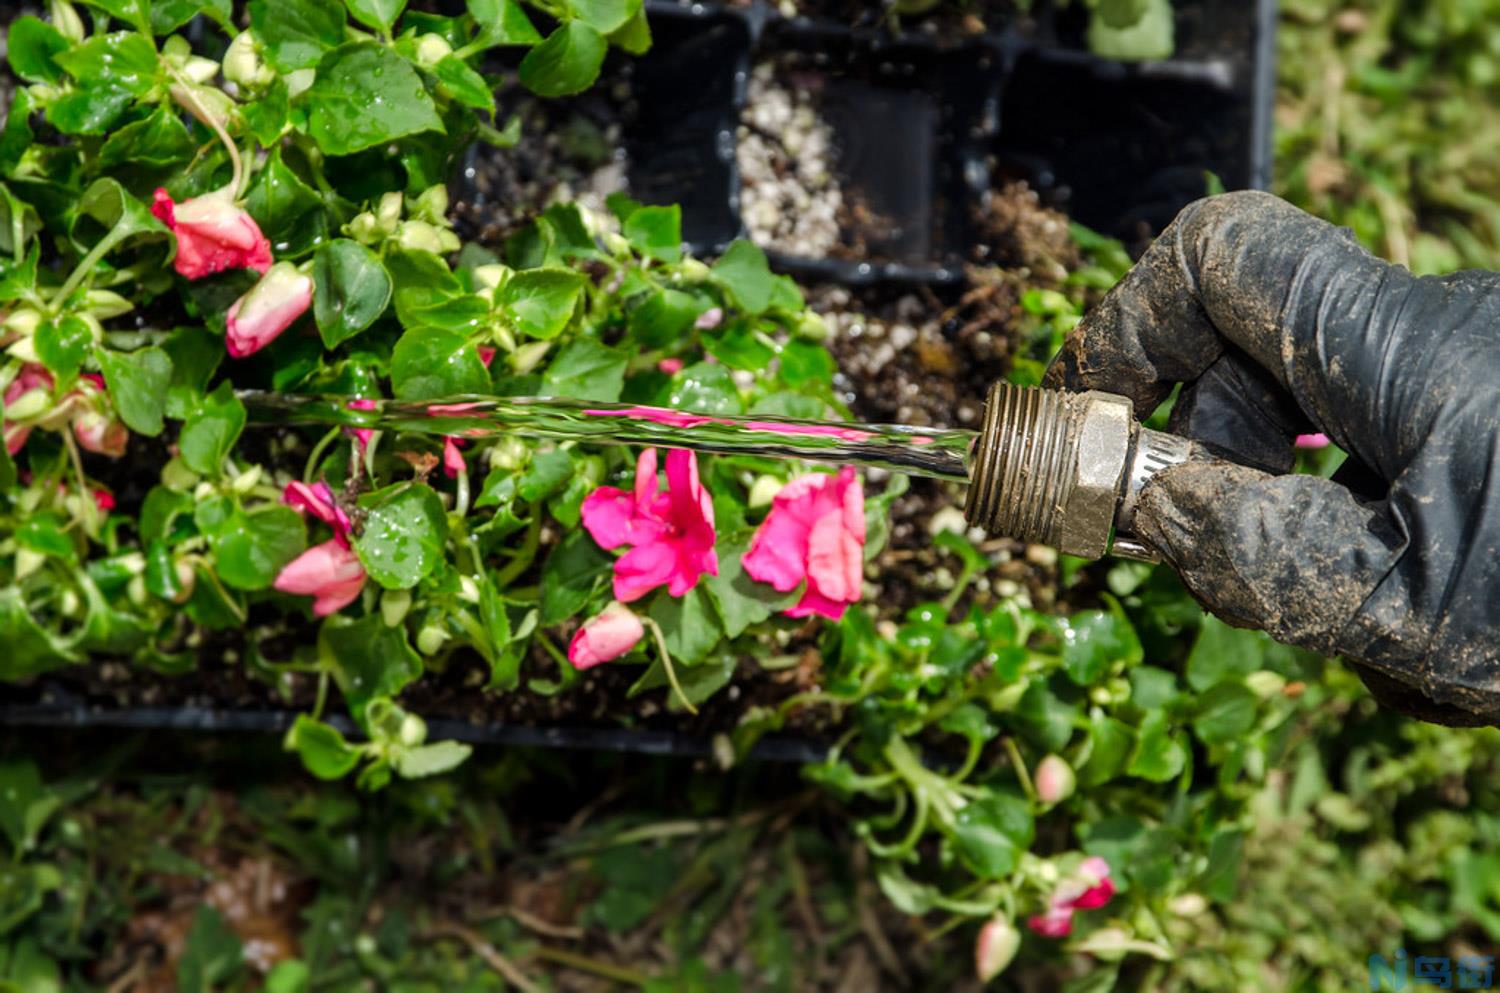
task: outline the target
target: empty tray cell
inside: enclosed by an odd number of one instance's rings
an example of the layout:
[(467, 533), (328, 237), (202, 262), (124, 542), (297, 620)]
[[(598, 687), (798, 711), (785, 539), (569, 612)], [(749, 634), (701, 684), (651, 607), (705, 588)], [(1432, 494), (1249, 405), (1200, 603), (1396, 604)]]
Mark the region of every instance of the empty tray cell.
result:
[(875, 278), (944, 277), (960, 263), (971, 235), (965, 205), (984, 187), (982, 150), (993, 123), (999, 54), (989, 43), (972, 43), (953, 49), (911, 42), (884, 44), (842, 30), (782, 25), (766, 34), (771, 53), (755, 66), (740, 123), (738, 157), (742, 185), (740, 211), (750, 237), (773, 254), (783, 267), (859, 282)]
[(653, 32), (653, 48), (635, 64), (636, 117), (627, 134), (631, 194), (646, 203), (681, 204), (684, 240), (697, 252), (710, 253), (723, 248), (741, 232), (737, 208), (738, 180), (734, 152), (734, 129), (743, 98), (753, 33), (750, 19), (732, 11), (700, 8), (674, 9), (675, 5), (653, 4), (647, 8)]
[(1128, 66), (1074, 53), (1035, 51), (1022, 55), (1006, 86), (992, 169), (997, 178), (1023, 178), (1052, 205), (1078, 222), (1137, 246), (1162, 229), (1184, 205), (1206, 194), (1210, 172), (1229, 189), (1258, 185), (1256, 146), (1252, 139), (1254, 107), (1230, 62), (1174, 63)]

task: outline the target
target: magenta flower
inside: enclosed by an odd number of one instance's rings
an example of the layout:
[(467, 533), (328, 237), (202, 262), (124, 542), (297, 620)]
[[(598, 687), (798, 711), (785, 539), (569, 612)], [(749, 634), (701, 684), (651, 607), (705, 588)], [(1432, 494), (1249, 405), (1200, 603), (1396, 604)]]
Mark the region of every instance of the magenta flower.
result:
[(769, 583), (780, 592), (790, 591), (805, 581), (807, 585), (800, 602), (784, 612), (791, 618), (817, 614), (833, 620), (840, 619), (848, 605), (859, 600), (862, 584), (863, 548), (866, 539), (862, 487), (854, 470), (846, 465), (837, 476), (810, 474), (788, 483), (773, 499), (771, 510), (759, 528), (742, 560), (746, 572), (754, 580)]
[(585, 622), (575, 634), (568, 647), (567, 658), (574, 668), (581, 671), (618, 658), (636, 645), (644, 635), (644, 628), (639, 618), (621, 603), (613, 602), (599, 614)]
[(1071, 933), (1074, 911), (1097, 909), (1104, 906), (1113, 897), (1115, 890), (1107, 861), (1100, 857), (1094, 856), (1085, 859), (1074, 876), (1063, 881), (1051, 897), (1046, 913), (1028, 918), (1027, 926), (1040, 936), (1056, 938), (1065, 937)]
[(326, 616), (343, 608), (359, 596), (367, 578), (363, 567), (348, 541), (351, 525), (349, 517), (338, 504), (330, 488), (322, 481), (311, 486), (295, 481), (285, 488), (282, 501), (302, 513), (310, 514), (332, 527), (334, 538), (310, 548), (284, 567), (275, 579), (274, 588), (281, 592), (315, 597), (313, 608), (315, 616)]
[(254, 353), (272, 342), (309, 308), (313, 295), (313, 280), (290, 263), (282, 262), (271, 267), (256, 284), (232, 305), (228, 311), (226, 341), (229, 354), (237, 359)]
[(461, 473), (466, 472), (466, 464), (460, 450), (462, 443), (458, 438), (451, 436), (445, 436), (444, 441), (442, 460), (445, 474), (450, 478), (455, 478)]
[(692, 589), (702, 574), (718, 575), (712, 501), (699, 480), (696, 456), (689, 450), (669, 449), (666, 459), (667, 492), (658, 492), (656, 449), (646, 449), (639, 455), (633, 493), (610, 487), (599, 487), (584, 500), (581, 511), (583, 524), (601, 547), (612, 550), (628, 544), (632, 549), (615, 562), (613, 584), (615, 598), (622, 603), (632, 602), (665, 583), (671, 596), (680, 597)]
[(1297, 436), (1295, 440), (1295, 447), (1302, 449), (1320, 449), (1326, 447), (1330, 444), (1330, 440), (1326, 434), (1320, 433), (1314, 434), (1306, 434)]
[(663, 373), (669, 375), (674, 375), (684, 367), (684, 362), (681, 358), (669, 357), (658, 360), (657, 366), (658, 370)]
[(326, 616), (345, 607), (360, 595), (366, 580), (366, 573), (356, 554), (339, 539), (331, 539), (308, 549), (282, 569), (275, 580), (274, 588), (283, 593), (314, 596), (313, 612), (317, 616)]
[[(358, 446), (359, 455), (363, 456), (374, 434), (374, 430), (366, 428), (346, 429), (355, 439)], [(377, 405), (376, 401), (372, 399), (354, 399), (347, 402), (346, 407), (351, 410), (368, 411), (376, 409)]]
[(175, 203), (165, 189), (157, 188), (150, 212), (175, 233), (177, 244), (174, 267), (185, 278), (194, 280), (230, 269), (250, 268), (264, 274), (272, 265), (271, 246), (252, 217), (222, 191)]

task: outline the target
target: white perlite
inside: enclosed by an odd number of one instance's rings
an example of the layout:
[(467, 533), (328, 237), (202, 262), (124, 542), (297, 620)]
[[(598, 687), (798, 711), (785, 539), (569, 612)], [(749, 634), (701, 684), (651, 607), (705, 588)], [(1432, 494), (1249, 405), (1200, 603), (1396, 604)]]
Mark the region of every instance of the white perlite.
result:
[(742, 217), (752, 240), (763, 247), (809, 258), (824, 258), (840, 241), (838, 215), (843, 203), (842, 191), (833, 170), (833, 129), (816, 114), (814, 98), (807, 90), (790, 88), (778, 79), (774, 62), (755, 66), (749, 85), (747, 102), (738, 131), (737, 159), (742, 179)]

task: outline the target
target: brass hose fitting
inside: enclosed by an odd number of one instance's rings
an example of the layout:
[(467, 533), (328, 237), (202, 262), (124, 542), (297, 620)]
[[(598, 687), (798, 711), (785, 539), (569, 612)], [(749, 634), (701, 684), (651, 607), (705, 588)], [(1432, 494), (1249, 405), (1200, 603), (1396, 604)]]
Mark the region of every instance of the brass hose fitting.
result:
[(1157, 560), (1156, 552), (1133, 536), (1131, 528), (1141, 488), (1158, 470), (1193, 458), (1194, 446), (1184, 439), (1139, 426), (1129, 398), (1101, 392), (1072, 393), (1003, 383), (994, 384), (987, 399), (982, 430), (970, 455), (970, 484), (965, 509), (966, 521), (993, 534), (1054, 546), (1066, 553), (1092, 559), (1108, 554), (1148, 561)]

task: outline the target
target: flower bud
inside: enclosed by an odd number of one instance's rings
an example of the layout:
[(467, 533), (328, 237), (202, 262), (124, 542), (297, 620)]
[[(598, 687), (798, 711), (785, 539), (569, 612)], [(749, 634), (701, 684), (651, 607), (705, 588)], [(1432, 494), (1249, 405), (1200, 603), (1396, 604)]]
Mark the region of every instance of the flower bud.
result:
[(602, 238), (606, 250), (615, 258), (627, 258), (631, 252), (630, 242), (621, 234), (612, 231), (603, 233)]
[(806, 311), (799, 320), (794, 332), (800, 338), (811, 341), (822, 341), (827, 339), (829, 335), (829, 329), (822, 316), (812, 311)]
[(511, 268), (503, 264), (493, 263), (475, 267), (472, 271), (472, 277), (477, 292), (489, 294), (505, 284), (514, 272)]
[(781, 479), (770, 475), (761, 475), (754, 482), (748, 496), (748, 506), (753, 509), (770, 505), (775, 497), (781, 490), (785, 484)]
[(226, 342), (230, 356), (241, 358), (254, 353), (273, 341), (305, 312), (311, 304), (313, 295), (313, 279), (288, 262), (278, 262), (244, 295), (230, 307), (227, 319)]
[(8, 335), (12, 334), (24, 337), (28, 337), (35, 333), (42, 320), (42, 315), (37, 311), (23, 308), (14, 311), (6, 317), (0, 327)]
[(530, 451), (525, 442), (514, 435), (507, 435), (489, 449), (489, 464), (493, 468), (516, 471), (522, 468), (530, 458)]
[(269, 85), (275, 78), (275, 73), (262, 59), (256, 40), (250, 31), (240, 32), (231, 42), (222, 61), (222, 71), (226, 80), (245, 87), (258, 89)]
[(411, 208), (411, 213), (418, 218), (440, 226), (446, 224), (447, 214), (449, 207), (449, 193), (444, 185), (438, 184), (430, 187), (417, 197)]
[(693, 258), (685, 258), (678, 264), (678, 275), (681, 282), (687, 285), (696, 285), (706, 282), (711, 276), (711, 269), (700, 260)]
[(15, 340), (6, 350), (6, 354), (24, 363), (31, 364), (37, 364), (41, 361), (36, 350), (34, 335)]
[(184, 558), (174, 560), (173, 567), (179, 591), (172, 597), (172, 602), (181, 605), (191, 599), (196, 585), (196, 570), (191, 562)]
[(89, 315), (99, 320), (105, 320), (124, 315), (134, 309), (133, 303), (113, 290), (87, 290), (84, 299), (84, 304)]
[(58, 610), (65, 617), (77, 617), (81, 612), (83, 606), (82, 601), (75, 590), (68, 589), (63, 591), (58, 600)]
[(367, 211), (359, 214), (343, 228), (345, 233), (355, 240), (367, 246), (374, 246), (384, 239), (385, 233), (381, 231), (379, 222), (374, 213)]
[(193, 492), (193, 497), (196, 502), (203, 502), (213, 497), (216, 491), (214, 484), (208, 481), (202, 481), (197, 484)]
[(24, 580), (39, 570), (45, 561), (46, 556), (29, 548), (21, 547), (17, 549), (14, 568), (16, 582)]
[(419, 63), (429, 67), (434, 66), (444, 58), (452, 53), (453, 49), (446, 39), (435, 33), (423, 34), (418, 40), (416, 47), (416, 58)]
[(33, 388), (26, 391), (5, 405), (4, 414), (6, 421), (23, 422), (37, 419), (47, 412), (51, 406), (50, 390), (42, 388)]
[(316, 80), (316, 68), (306, 68), (292, 71), (283, 76), (287, 86), (289, 98), (294, 99), (310, 88)]
[(139, 608), (147, 607), (150, 601), (149, 593), (143, 576), (133, 576), (127, 584), (127, 596), (131, 604)]
[(377, 209), (377, 219), (383, 230), (388, 233), (394, 233), (401, 219), (404, 202), (403, 194), (399, 192), (389, 192), (383, 195)]
[(417, 747), (425, 741), (427, 733), (426, 723), (418, 715), (408, 713), (403, 717), (398, 734), (398, 739), (401, 744), (407, 747)]
[(75, 43), (83, 41), (86, 36), (83, 21), (69, 0), (49, 0), (49, 18), (53, 27), (66, 38)]
[(460, 580), (459, 598), (476, 605), (480, 603), (480, 593), (477, 583), (471, 576), (463, 575)]
[(395, 627), (403, 621), (409, 611), (412, 600), (410, 590), (387, 590), (382, 593), (380, 604), (382, 617), (387, 627)]
[(1073, 794), (1076, 786), (1076, 776), (1070, 765), (1058, 755), (1049, 754), (1039, 763), (1033, 776), (1038, 797), (1045, 804), (1054, 805), (1065, 800)]
[(438, 652), (449, 637), (448, 633), (441, 627), (436, 624), (428, 624), (420, 629), (416, 638), (416, 648), (424, 655), (430, 656)]
[(427, 222), (418, 220), (408, 220), (401, 223), (397, 243), (404, 249), (429, 252), (438, 255), (443, 254), (445, 250), (439, 229)]
[(1020, 946), (1021, 935), (1006, 917), (997, 915), (985, 923), (980, 929), (975, 946), (975, 963), (976, 975), (982, 983), (987, 983), (1004, 971), (1014, 958)]
[(220, 65), (212, 60), (200, 56), (190, 55), (185, 61), (181, 69), (182, 75), (189, 81), (196, 84), (207, 84), (216, 78), (220, 70)]
[(551, 343), (547, 341), (535, 341), (519, 346), (512, 355), (512, 366), (515, 372), (520, 375), (525, 375), (537, 367), (550, 349)]
[(114, 458), (124, 456), (129, 439), (129, 431), (123, 423), (96, 410), (86, 410), (73, 419), (73, 431), (79, 445), (88, 451)]
[(1245, 678), (1245, 684), (1254, 694), (1263, 699), (1269, 698), (1281, 693), (1286, 684), (1285, 678), (1276, 672), (1269, 670), (1259, 670), (1248, 674)]
[(264, 471), (259, 464), (251, 466), (245, 471), (236, 476), (231, 483), (230, 488), (233, 492), (241, 495), (250, 493), (260, 482)]
[(207, 127), (224, 129), (234, 107), (232, 99), (222, 91), (214, 87), (195, 84), (174, 82), (167, 89), (175, 102)]

